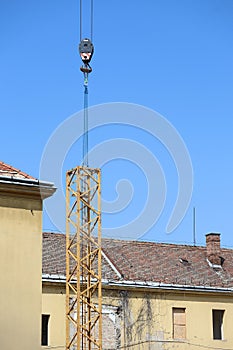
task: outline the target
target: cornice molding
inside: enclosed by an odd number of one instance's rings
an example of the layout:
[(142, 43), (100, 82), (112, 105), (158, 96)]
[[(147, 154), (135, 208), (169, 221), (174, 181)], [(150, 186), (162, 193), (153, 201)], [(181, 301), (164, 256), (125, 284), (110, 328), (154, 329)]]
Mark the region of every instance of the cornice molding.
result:
[(9, 196), (29, 198), (45, 199), (53, 195), (56, 190), (56, 188), (53, 183), (38, 181), (40, 180), (26, 179), (22, 179), (7, 177), (0, 177), (0, 195)]

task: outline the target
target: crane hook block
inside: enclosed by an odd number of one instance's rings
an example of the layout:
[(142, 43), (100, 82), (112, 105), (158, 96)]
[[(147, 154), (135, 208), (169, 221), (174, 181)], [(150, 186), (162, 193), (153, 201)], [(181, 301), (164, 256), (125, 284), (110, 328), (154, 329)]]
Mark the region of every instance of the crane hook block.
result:
[(88, 66), (94, 52), (94, 47), (90, 39), (84, 38), (86, 39), (81, 40), (80, 44), (79, 45), (79, 53), (82, 60), (84, 64)]

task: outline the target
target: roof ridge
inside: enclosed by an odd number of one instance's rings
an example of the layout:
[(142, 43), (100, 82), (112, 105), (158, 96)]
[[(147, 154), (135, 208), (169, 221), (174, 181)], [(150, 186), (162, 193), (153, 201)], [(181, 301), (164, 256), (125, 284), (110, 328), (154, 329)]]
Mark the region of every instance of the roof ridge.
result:
[(163, 246), (173, 246), (175, 247), (180, 246), (178, 247), (183, 247), (188, 248), (186, 247), (195, 248), (205, 248), (205, 246), (203, 245), (195, 245), (195, 246), (190, 244), (180, 243), (170, 243), (164, 242), (150, 241), (128, 240), (112, 238), (107, 238), (103, 237), (102, 239), (107, 241), (108, 240), (114, 241), (116, 242), (120, 242), (124, 243), (125, 242), (127, 244), (132, 243), (141, 244), (145, 245), (144, 244), (150, 245), (149, 244), (153, 245), (155, 244)]
[[(154, 241), (146, 241), (126, 240), (107, 237), (102, 237), (102, 240), (105, 241), (109, 240), (112, 242), (119, 242), (128, 244), (132, 243), (141, 244), (147, 244), (164, 246), (166, 247), (167, 246), (176, 248), (177, 247), (186, 248), (201, 249), (205, 250), (207, 246), (203, 245), (196, 245), (177, 243), (158, 242)], [(65, 232), (44, 231), (43, 231), (42, 234), (56, 235), (61, 236), (65, 236)], [(225, 246), (221, 247), (221, 252), (228, 251), (226, 252), (231, 251), (233, 250), (233, 248), (229, 247), (224, 247)], [(0, 163), (1, 165), (1, 161)]]
[(59, 232), (45, 231), (43, 231), (42, 234), (43, 235), (47, 234), (52, 235), (66, 236), (65, 235), (65, 233)]

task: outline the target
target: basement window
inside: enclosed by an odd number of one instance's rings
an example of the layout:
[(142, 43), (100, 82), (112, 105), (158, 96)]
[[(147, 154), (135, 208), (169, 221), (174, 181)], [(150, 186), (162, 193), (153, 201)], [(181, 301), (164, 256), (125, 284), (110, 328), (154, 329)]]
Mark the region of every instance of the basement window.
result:
[(174, 308), (172, 309), (173, 315), (173, 339), (186, 339), (186, 309), (184, 308)]
[(213, 339), (222, 340), (223, 338), (223, 322), (224, 310), (212, 310), (212, 314), (213, 330)]
[(44, 314), (42, 315), (41, 324), (41, 345), (43, 346), (47, 346), (48, 344), (48, 328), (50, 315), (46, 315)]

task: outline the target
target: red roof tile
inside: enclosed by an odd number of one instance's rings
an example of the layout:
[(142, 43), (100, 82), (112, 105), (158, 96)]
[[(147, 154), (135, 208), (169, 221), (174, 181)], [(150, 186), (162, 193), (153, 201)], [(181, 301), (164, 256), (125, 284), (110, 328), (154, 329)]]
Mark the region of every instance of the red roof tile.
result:
[(3, 163), (5, 162), (0, 161), (0, 176), (16, 178), (23, 179), (28, 179), (37, 180), (37, 179), (16, 168), (10, 165)]
[[(225, 288), (233, 288), (233, 249), (221, 249), (221, 255), (223, 263), (221, 268), (214, 268), (209, 265), (207, 258), (206, 247), (197, 247), (185, 245), (165, 244), (151, 242), (131, 241), (124, 241), (112, 239), (102, 239), (102, 245), (103, 251), (121, 274), (124, 280), (135, 282), (156, 282), (170, 285), (199, 286)], [(43, 272), (50, 274), (60, 274), (65, 275), (65, 235), (61, 234), (43, 233)], [(107, 261), (103, 259), (103, 278), (113, 280), (120, 279), (109, 265)]]
[[(51, 274), (66, 276), (66, 238), (64, 234), (54, 233), (49, 233), (45, 232), (47, 233), (43, 233), (43, 244), (42, 267), (42, 273), (44, 274), (53, 275)], [(111, 267), (104, 257), (102, 260), (102, 277), (105, 279), (115, 279), (113, 280), (119, 279), (116, 273)]]
[(124, 275), (124, 279), (131, 281), (158, 282), (168, 284), (173, 284), (196, 286), (233, 287), (233, 251), (229, 249), (222, 249), (221, 254), (224, 261), (222, 268), (218, 269), (211, 267), (207, 261), (206, 247), (198, 247), (182, 245), (153, 243), (149, 242), (127, 241), (123, 241), (108, 239), (103, 239), (103, 247), (111, 257), (113, 263), (120, 268)]

